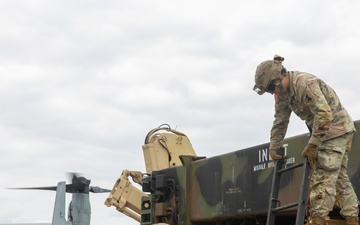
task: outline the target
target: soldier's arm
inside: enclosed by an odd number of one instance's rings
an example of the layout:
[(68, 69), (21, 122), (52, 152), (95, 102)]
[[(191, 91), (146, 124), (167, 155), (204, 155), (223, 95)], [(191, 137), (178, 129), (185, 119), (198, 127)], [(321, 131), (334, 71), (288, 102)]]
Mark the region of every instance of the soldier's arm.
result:
[(317, 80), (313, 79), (307, 83), (302, 96), (302, 102), (309, 107), (314, 116), (314, 121), (312, 129), (312, 134), (308, 142), (315, 145), (320, 145), (329, 129), (332, 119), (332, 114), (331, 109), (325, 97), (320, 88), (319, 84)]
[(286, 134), (289, 122), (289, 119), (291, 114), (291, 110), (288, 105), (288, 103), (283, 99), (279, 99), (275, 94), (275, 112), (273, 125), (271, 130), (270, 143), (270, 149), (276, 149), (281, 146), (283, 140)]

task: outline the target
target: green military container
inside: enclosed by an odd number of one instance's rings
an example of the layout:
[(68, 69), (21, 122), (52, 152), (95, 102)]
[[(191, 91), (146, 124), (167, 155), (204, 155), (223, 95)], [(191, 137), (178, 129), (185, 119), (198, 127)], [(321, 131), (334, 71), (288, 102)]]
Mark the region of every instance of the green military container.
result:
[[(258, 224), (265, 223), (268, 209), (274, 166), (268, 151), (269, 143), (256, 146), (209, 158), (186, 156), (182, 158), (183, 165), (156, 171), (143, 180), (143, 191), (150, 192), (150, 196), (143, 198), (141, 220), (141, 225), (159, 223), (191, 225), (204, 224)], [(281, 179), (279, 195), (279, 205), (285, 205), (299, 200), (303, 170), (299, 168), (285, 172)], [(352, 148), (349, 154), (348, 174), (359, 199), (360, 197), (360, 132), (355, 132)], [(287, 159), (283, 166), (285, 167), (304, 161), (300, 154), (308, 142), (309, 134), (304, 134), (285, 139), (283, 145)], [(277, 217), (277, 224), (294, 224), (297, 206), (283, 211)], [(337, 208), (329, 215), (334, 218), (338, 216)], [(360, 131), (360, 121), (355, 121), (356, 130)]]

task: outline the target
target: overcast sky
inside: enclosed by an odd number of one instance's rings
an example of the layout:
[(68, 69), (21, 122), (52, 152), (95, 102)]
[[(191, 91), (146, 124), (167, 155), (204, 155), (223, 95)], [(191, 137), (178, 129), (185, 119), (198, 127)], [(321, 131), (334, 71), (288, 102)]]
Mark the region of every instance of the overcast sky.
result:
[[(284, 65), (287, 69), (309, 72), (323, 79), (336, 90), (344, 105), (355, 120), (360, 119), (359, 90), (360, 76), (360, 0), (330, 1), (326, 0), (218, 1), (183, 1), (130, 0), (98, 1), (0, 0), (0, 203), (0, 223), (51, 222), (55, 192), (6, 190), (6, 187), (50, 186), (67, 179), (65, 172), (79, 172), (92, 180), (92, 184), (111, 189), (123, 169), (145, 171), (141, 146), (148, 131), (165, 123), (188, 135), (197, 154), (209, 157), (268, 142), (273, 116), (273, 97), (267, 94), (259, 97), (253, 90), (255, 69), (260, 62), (271, 59), (275, 53), (285, 57)], [(108, 208), (103, 204), (108, 194), (91, 195), (92, 209), (92, 225), (115, 224), (135, 225), (139, 223), (116, 211), (114, 207)], [(292, 117), (287, 137), (307, 132), (306, 127), (298, 118)]]

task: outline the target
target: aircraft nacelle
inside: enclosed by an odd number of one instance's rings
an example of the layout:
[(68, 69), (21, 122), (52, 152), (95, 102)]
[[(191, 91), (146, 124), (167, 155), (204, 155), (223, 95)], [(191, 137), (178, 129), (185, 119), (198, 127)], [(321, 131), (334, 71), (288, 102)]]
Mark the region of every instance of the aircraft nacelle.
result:
[(90, 225), (91, 212), (91, 208), (89, 198), (89, 194), (79, 193), (73, 193), (72, 196), (72, 201), (70, 202), (69, 209), (68, 218), (69, 216), (69, 221), (71, 221), (73, 225)]

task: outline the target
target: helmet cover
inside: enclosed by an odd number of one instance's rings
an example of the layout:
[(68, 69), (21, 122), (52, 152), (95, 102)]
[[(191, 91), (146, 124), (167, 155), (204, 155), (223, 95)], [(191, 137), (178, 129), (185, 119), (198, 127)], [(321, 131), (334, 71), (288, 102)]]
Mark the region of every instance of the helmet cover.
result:
[(256, 70), (255, 75), (255, 84), (253, 90), (257, 92), (261, 96), (267, 89), (272, 81), (278, 78), (280, 78), (281, 72), (283, 68), (282, 63), (283, 60), (284, 62), (284, 58), (278, 55), (275, 55), (273, 60), (267, 60), (259, 64)]

